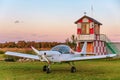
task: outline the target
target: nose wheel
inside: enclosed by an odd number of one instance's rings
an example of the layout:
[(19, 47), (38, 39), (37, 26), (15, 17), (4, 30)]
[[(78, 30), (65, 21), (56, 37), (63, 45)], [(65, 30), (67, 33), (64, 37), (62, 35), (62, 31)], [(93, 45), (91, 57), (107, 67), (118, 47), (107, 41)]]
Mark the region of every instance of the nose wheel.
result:
[(50, 66), (45, 66), (47, 65), (43, 66), (43, 71), (47, 73), (48, 73), (52, 72), (50, 70)]
[(47, 66), (45, 64), (43, 67), (43, 68), (44, 73), (47, 69)]

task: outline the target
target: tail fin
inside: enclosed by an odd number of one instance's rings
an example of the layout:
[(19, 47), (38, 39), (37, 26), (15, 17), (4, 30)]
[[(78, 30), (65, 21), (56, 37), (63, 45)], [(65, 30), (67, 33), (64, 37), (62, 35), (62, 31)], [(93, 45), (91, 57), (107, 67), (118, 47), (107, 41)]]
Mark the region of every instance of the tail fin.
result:
[(87, 44), (87, 42), (85, 41), (81, 51), (80, 53), (82, 54), (86, 54)]

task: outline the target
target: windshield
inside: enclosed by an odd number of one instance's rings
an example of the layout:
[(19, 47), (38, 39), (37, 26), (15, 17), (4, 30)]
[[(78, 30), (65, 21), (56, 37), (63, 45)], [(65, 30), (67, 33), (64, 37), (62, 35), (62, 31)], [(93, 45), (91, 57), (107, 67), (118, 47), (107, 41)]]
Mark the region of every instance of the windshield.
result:
[(57, 51), (63, 54), (67, 54), (70, 53), (71, 49), (69, 46), (65, 45), (59, 45), (54, 47), (50, 50), (55, 51)]

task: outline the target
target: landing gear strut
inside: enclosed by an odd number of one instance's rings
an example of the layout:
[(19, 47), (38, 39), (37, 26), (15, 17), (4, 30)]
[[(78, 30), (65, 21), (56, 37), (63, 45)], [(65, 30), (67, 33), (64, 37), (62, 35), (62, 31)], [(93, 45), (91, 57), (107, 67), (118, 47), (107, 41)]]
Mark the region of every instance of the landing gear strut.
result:
[(76, 72), (76, 68), (74, 66), (74, 62), (70, 62), (69, 65), (72, 66), (71, 69), (71, 73), (75, 73)]
[(49, 66), (48, 66), (46, 70), (46, 73), (50, 73), (51, 72)]
[[(43, 67), (43, 71), (47, 73), (47, 74), (50, 73), (51, 73), (50, 67), (50, 63), (48, 66), (44, 65)], [(74, 62), (69, 62), (69, 64), (71, 67), (71, 73), (75, 73), (76, 72), (76, 68), (74, 66)]]
[(73, 65), (71, 68), (71, 73), (77, 72), (76, 71), (76, 69)]

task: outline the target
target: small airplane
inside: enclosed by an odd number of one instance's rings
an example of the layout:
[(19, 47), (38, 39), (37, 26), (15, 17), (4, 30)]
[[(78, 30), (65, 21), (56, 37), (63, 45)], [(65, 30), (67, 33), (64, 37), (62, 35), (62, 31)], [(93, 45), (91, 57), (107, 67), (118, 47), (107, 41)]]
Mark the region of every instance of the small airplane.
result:
[(31, 47), (37, 55), (28, 54), (13, 52), (8, 51), (4, 53), (7, 55), (20, 57), (33, 59), (38, 60), (45, 62), (49, 63), (47, 64), (49, 65), (44, 65), (43, 67), (43, 71), (46, 71), (46, 73), (50, 73), (51, 72), (50, 67), (51, 64), (54, 63), (58, 62), (59, 63), (65, 62), (70, 64), (71, 66), (71, 71), (72, 73), (76, 72), (76, 68), (74, 66), (74, 61), (86, 60), (93, 59), (97, 59), (104, 58), (113, 57), (117, 55), (115, 54), (100, 55), (92, 56), (87, 56), (86, 54), (86, 50), (87, 42), (84, 42), (84, 44), (82, 48), (81, 52), (76, 52), (72, 50), (69, 46), (65, 45), (58, 45), (52, 48), (51, 50), (47, 51), (39, 51), (33, 47)]

